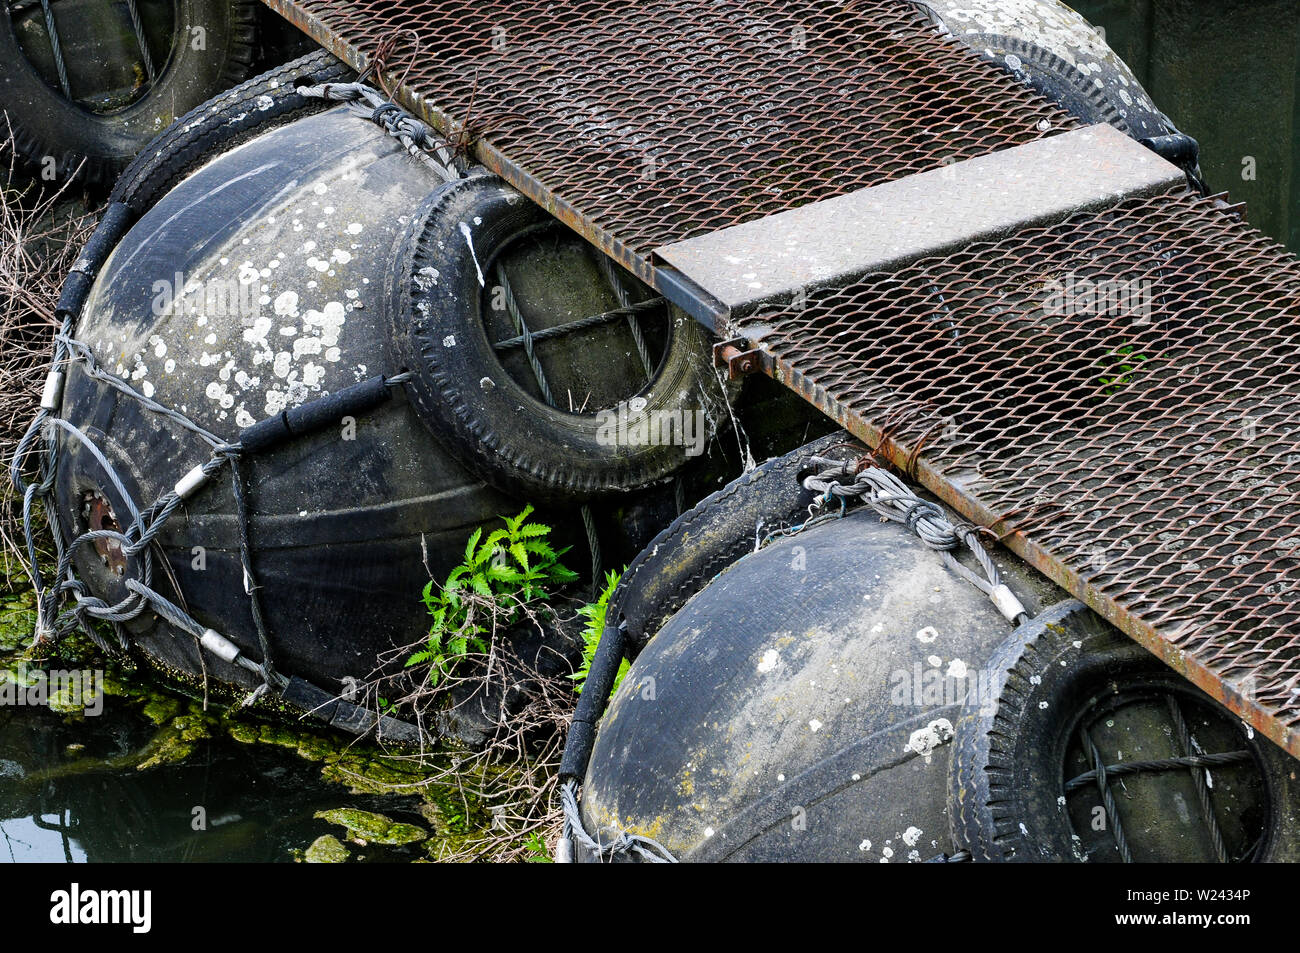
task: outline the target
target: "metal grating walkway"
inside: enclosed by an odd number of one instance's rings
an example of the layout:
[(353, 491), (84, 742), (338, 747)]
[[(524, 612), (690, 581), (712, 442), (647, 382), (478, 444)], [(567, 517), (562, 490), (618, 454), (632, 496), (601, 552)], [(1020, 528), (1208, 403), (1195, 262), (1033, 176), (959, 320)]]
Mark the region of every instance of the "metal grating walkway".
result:
[(1300, 262), (1220, 203), (1179, 193), (1139, 199), (883, 273), (869, 274), (843, 289), (809, 295), (805, 307), (738, 321), (731, 331), (760, 342), (764, 369), (836, 419), (974, 523), (991, 528), (1007, 545), (1292, 753), (1300, 755), (1300, 380)]
[(398, 97), (438, 129), (456, 139), (464, 127), (479, 159), (652, 285), (658, 286), (648, 258), (659, 246), (1075, 127), (1074, 118), (934, 32), (927, 20), (906, 2), (844, 4), (835, 0), (812, 0), (798, 4), (757, 0), (576, 0), (539, 3), (493, 0), (266, 0), (267, 4), (359, 69), (377, 60), (404, 90)]
[[(758, 318), (728, 318), (718, 330), (758, 343), (761, 367), (831, 415), (973, 522), (989, 527), (1013, 549), (1295, 755), (1300, 751), (1300, 262), (1241, 222), (1233, 209), (1174, 190), (873, 274)], [(489, 166), (657, 288), (668, 282), (649, 257), (662, 246), (1075, 128), (1075, 120), (956, 45), (940, 40), (909, 4), (578, 0), (532, 5), (474, 0), (265, 0), (358, 68), (376, 61), (399, 98)]]

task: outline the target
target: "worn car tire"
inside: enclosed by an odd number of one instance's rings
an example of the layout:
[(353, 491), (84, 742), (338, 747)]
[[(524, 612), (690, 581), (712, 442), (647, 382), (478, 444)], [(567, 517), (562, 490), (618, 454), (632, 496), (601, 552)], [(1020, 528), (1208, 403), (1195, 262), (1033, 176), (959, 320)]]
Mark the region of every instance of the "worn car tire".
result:
[(780, 457), (770, 459), (699, 502), (657, 535), (624, 571), (606, 617), (625, 624), (625, 652), (632, 660), (671, 616), (729, 565), (756, 548), (757, 535), (802, 522), (815, 495), (800, 483), (812, 456), (835, 453), (838, 448), (854, 446), (852, 438), (842, 431), (821, 438)]
[[(426, 425), (464, 463), (498, 488), (536, 501), (569, 502), (630, 492), (670, 477), (687, 462), (683, 445), (613, 445), (600, 438), (599, 414), (564, 412), (539, 400), (504, 372), (482, 321), (484, 298), (493, 284), (482, 279), (502, 249), (521, 234), (554, 221), (544, 210), (491, 174), (473, 173), (436, 191), (417, 212), (400, 257), (406, 268), (400, 278), (403, 301), (393, 333), (394, 365), (414, 373), (407, 391)], [(707, 331), (685, 314), (674, 310), (665, 353), (650, 381), (633, 400), (644, 400), (644, 412), (702, 410), (710, 424), (725, 415), (722, 392), (713, 371)], [(472, 247), (466, 244), (472, 222)]]
[[(1063, 789), (1062, 767), (1081, 714), (1106, 701), (1132, 695), (1177, 696), (1218, 711), (1225, 723), (1240, 726), (1239, 721), (1136, 643), (1124, 637), (1076, 600), (1067, 600), (1045, 610), (1017, 630), (994, 652), (987, 665), (990, 697), (978, 706), (970, 706), (955, 727), (949, 806), (954, 844), (978, 861), (1034, 862), (1085, 859), (1071, 823)], [(1300, 854), (1300, 787), (1293, 761), (1279, 749), (1240, 727), (1240, 746), (1249, 750), (1264, 792), (1265, 836), (1248, 857), (1255, 861), (1295, 860)], [(1128, 836), (1140, 849), (1145, 832), (1140, 826)]]
[[(177, 0), (174, 39), (169, 59), (159, 69), (155, 84), (138, 101), (115, 113), (99, 115), (81, 107), (48, 85), (22, 52), (10, 16), (0, 18), (0, 94), (19, 153), (36, 164), (53, 158), (55, 174), (60, 182), (79, 170), (83, 181), (90, 186), (106, 186), (150, 140), (171, 123), (178, 112), (186, 112), (216, 92), (243, 81), (251, 71), (256, 49), (256, 4), (247, 0)], [(189, 41), (192, 28), (203, 27), (205, 48), (197, 52)]]
[(225, 152), (244, 141), (299, 118), (337, 105), (325, 99), (304, 97), (297, 92), (298, 86), (347, 81), (354, 77), (354, 70), (322, 49), (289, 62), (249, 80), (206, 101), (175, 121), (167, 130), (151, 143), (130, 163), (114, 187), (110, 200), (126, 203), (136, 215), (142, 214), (189, 174), (210, 159)]

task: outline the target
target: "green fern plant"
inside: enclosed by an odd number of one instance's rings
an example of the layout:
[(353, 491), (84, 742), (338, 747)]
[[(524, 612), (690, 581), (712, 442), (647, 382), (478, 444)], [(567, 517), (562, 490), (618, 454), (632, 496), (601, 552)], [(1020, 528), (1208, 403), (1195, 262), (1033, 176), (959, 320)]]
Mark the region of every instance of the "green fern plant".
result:
[(1136, 353), (1133, 345), (1129, 344), (1117, 347), (1107, 354), (1101, 361), (1103, 373), (1110, 376), (1100, 376), (1099, 381), (1105, 395), (1117, 393), (1125, 386), (1133, 382), (1134, 374), (1148, 357), (1144, 354)]
[[(585, 605), (577, 611), (587, 619), (583, 633), (584, 645), (582, 663), (579, 669), (571, 676), (576, 682), (575, 691), (580, 694), (590, 673), (590, 668), (604, 628), (608, 603), (621, 578), (621, 573), (610, 570), (606, 576), (605, 585), (596, 602)], [(629, 667), (628, 661), (623, 658), (611, 690), (611, 696), (620, 684)]]
[(549, 586), (573, 582), (579, 577), (558, 561), (568, 548), (556, 551), (547, 540), (551, 527), (526, 521), (535, 509), (528, 504), (517, 516), (502, 519), (506, 525), (485, 535), (483, 526), (475, 530), (467, 542), (462, 563), (454, 568), (440, 587), (430, 580), (423, 591), (423, 600), (433, 620), (424, 647), (407, 658), (406, 667), (428, 664), (427, 682), (436, 688), (458, 659), (472, 651), (486, 652), (492, 628), (497, 624), (509, 625), (517, 621), (526, 605), (547, 598)]

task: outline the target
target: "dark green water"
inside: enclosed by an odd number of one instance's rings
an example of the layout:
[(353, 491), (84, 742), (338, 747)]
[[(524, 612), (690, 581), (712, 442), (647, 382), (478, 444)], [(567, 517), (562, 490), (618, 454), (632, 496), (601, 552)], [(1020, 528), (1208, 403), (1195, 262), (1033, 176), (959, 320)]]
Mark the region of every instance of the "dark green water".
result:
[[(22, 588), (21, 574), (0, 575), (0, 862), (201, 861), (293, 862), (323, 834), (349, 841), (350, 861), (406, 861), (442, 852), (484, 822), (463, 799), (442, 788), (424, 788), (424, 797), (413, 794), (426, 769), (407, 760), (395, 761), (344, 736), (318, 733), (308, 724), (273, 724), (149, 686), (141, 676), (105, 673), (75, 659), (42, 665), (26, 662), (21, 650), (34, 625), (33, 596)], [(316, 814), (340, 810), (373, 812), (389, 820), (418, 826), (423, 839), (401, 847), (375, 843), (392, 838), (355, 833)], [(0, 569), (17, 567), (6, 559)]]
[[(343, 828), (313, 817), (316, 812), (345, 806), (381, 812), (392, 818), (423, 824), (416, 798), (350, 794), (342, 785), (322, 780), (320, 765), (302, 758), (290, 749), (221, 738), (201, 741), (187, 760), (142, 771), (113, 765), (149, 743), (154, 727), (134, 712), (118, 710), (111, 702), (103, 716), (70, 721), (46, 709), (0, 707), (0, 862), (209, 861), (287, 862), (323, 834), (343, 835)], [(408, 859), (422, 855), (421, 845), (400, 849), (370, 845), (352, 849), (369, 860)]]

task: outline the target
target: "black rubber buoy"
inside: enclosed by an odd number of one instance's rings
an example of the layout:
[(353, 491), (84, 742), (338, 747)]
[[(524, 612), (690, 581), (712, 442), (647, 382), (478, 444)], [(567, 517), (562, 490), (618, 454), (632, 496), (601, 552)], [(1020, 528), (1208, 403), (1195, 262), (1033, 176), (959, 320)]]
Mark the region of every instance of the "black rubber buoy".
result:
[[(623, 680), (601, 724), (583, 787), (582, 807), (588, 832), (608, 840), (620, 829), (655, 838), (681, 860), (924, 860), (953, 852), (946, 810), (950, 743), (965, 700), (979, 698), (983, 662), (1011, 628), (981, 592), (947, 569), (937, 555), (904, 529), (864, 510), (772, 543), (736, 562), (696, 594), (653, 636)], [(1006, 580), (1033, 612), (1053, 592), (1010, 568)]]
[[(420, 595), (431, 574), (440, 579), (459, 560), (472, 529), (523, 508), (453, 459), (420, 423), (399, 386), (382, 383), (398, 370), (385, 361), (400, 269), (393, 257), (416, 206), (445, 184), (369, 118), (369, 111), (337, 107), (280, 126), (208, 161), (150, 206), (108, 257), (85, 303), (75, 334), (104, 370), (225, 441), (251, 440), (240, 467), (246, 485), (253, 564), (278, 670), (337, 691), (344, 678), (366, 679), (386, 652), (419, 640), (429, 623)], [(60, 439), (58, 499), (68, 534), (129, 525), (132, 507), (143, 510), (211, 455), (210, 446), (180, 424), (87, 374), (83, 362), (70, 365), (61, 416), (87, 434), (104, 459), (65, 432)], [(240, 559), (240, 531), (228, 468), (203, 487), (168, 521), (158, 541), (168, 565), (154, 574), (153, 586), (256, 660), (262, 659)], [(168, 671), (248, 688), (258, 685), (256, 676), (199, 648), (196, 640), (148, 612), (127, 624), (132, 643)], [(90, 591), (113, 603), (126, 596), (125, 582), (138, 576), (139, 560), (105, 546), (82, 545), (75, 554), (75, 569)], [(254, 445), (267, 420), (286, 433), (261, 448)], [(279, 96), (266, 90), (267, 114), (294, 92), (289, 84)], [(350, 413), (330, 402), (347, 394), (353, 399)], [(119, 475), (127, 500), (106, 472), (105, 462)], [(199, 138), (192, 158), (203, 157), (207, 139)]]
[[(1143, 649), (1013, 557), (996, 558), (999, 572), (1032, 616), (1018, 627), (1006, 622), (985, 596), (904, 528), (864, 508), (755, 548), (771, 529), (792, 523), (807, 504), (799, 484), (810, 456), (860, 453), (840, 435), (832, 435), (749, 473), (675, 521), (634, 563), (610, 608), (634, 659), (599, 726), (582, 783), (581, 811), (587, 834), (608, 845), (625, 833), (653, 839), (680, 860), (910, 862), (955, 859), (1035, 861), (1269, 861), (1295, 858), (1300, 808), (1289, 758)], [(573, 777), (582, 774), (581, 759), (565, 753)]]

